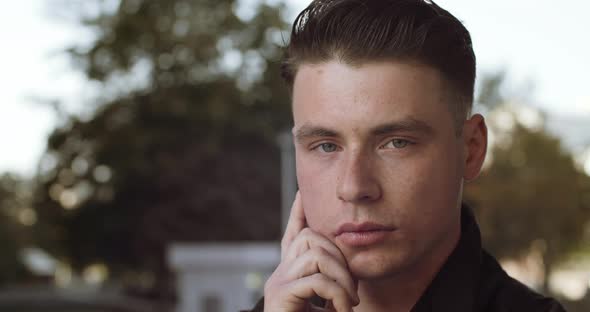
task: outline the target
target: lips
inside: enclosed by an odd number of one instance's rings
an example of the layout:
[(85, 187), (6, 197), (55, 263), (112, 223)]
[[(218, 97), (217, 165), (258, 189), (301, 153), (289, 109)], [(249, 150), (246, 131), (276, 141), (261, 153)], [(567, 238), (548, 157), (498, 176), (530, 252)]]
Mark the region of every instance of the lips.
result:
[(354, 247), (361, 247), (376, 244), (384, 240), (388, 235), (396, 230), (395, 227), (388, 226), (370, 222), (360, 223), (361, 224), (349, 223), (345, 223), (339, 227), (335, 234), (336, 239), (347, 245)]
[(355, 232), (360, 232), (383, 231), (392, 231), (396, 229), (393, 227), (370, 222), (366, 222), (358, 224), (352, 223), (346, 223), (340, 226), (336, 232), (336, 237), (344, 233)]

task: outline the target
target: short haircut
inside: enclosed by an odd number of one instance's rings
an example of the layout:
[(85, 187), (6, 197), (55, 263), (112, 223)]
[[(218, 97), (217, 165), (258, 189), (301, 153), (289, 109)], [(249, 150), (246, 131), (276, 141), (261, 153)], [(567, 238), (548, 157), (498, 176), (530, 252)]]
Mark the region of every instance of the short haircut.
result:
[(335, 59), (349, 65), (360, 65), (364, 63), (378, 61), (394, 61), (415, 62), (432, 67), (438, 70), (449, 85), (455, 100), (451, 108), (459, 134), (464, 120), (470, 116), (473, 100), (475, 73), (475, 57), (469, 32), (458, 19), (432, 1), (418, 0), (315, 0), (299, 14), (294, 22), (282, 66), (282, 76), (291, 88), (298, 68), (301, 64), (315, 64)]

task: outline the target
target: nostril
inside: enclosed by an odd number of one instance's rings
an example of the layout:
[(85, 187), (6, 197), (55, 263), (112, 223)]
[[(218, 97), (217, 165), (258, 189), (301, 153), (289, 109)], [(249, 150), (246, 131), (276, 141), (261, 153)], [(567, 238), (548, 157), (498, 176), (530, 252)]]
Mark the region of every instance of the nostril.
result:
[(353, 153), (342, 163), (341, 172), (337, 179), (337, 194), (339, 199), (345, 202), (365, 202), (374, 200), (381, 197), (381, 188), (377, 177), (372, 169), (372, 160), (364, 154), (359, 149), (357, 152)]
[(381, 189), (378, 183), (374, 182), (365, 182), (367, 183), (339, 187), (338, 194), (339, 199), (345, 202), (365, 202), (377, 200), (381, 197)]

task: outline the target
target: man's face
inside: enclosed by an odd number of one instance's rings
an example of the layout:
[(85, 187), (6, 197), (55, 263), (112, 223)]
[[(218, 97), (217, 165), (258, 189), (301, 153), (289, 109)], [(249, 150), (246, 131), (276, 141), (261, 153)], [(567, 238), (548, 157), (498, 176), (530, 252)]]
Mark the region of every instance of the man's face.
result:
[[(347, 259), (350, 270), (356, 278), (365, 279), (384, 277), (415, 266), (447, 243), (459, 229), (460, 201), (465, 158), (463, 139), (456, 136), (453, 116), (450, 111), (451, 97), (441, 76), (434, 68), (410, 63), (386, 62), (369, 63), (353, 67), (334, 61), (317, 64), (305, 64), (299, 67), (294, 84), (293, 95), (294, 133), (296, 149), (297, 176), (308, 226), (313, 230), (324, 235), (339, 247)], [(359, 228), (363, 231), (370, 230), (366, 235), (345, 233)]]

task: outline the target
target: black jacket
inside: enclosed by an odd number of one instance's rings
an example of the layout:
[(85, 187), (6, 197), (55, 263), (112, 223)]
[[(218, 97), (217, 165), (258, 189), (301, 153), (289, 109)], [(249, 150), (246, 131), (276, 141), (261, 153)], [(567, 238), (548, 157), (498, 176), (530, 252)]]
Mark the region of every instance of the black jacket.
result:
[[(462, 212), (462, 231), (459, 243), (439, 272), (410, 312), (565, 312), (564, 308), (555, 300), (536, 293), (514, 279), (508, 276), (495, 259), (482, 248), (479, 228), (470, 209), (464, 206)], [(263, 300), (260, 300), (252, 312), (263, 312)]]

